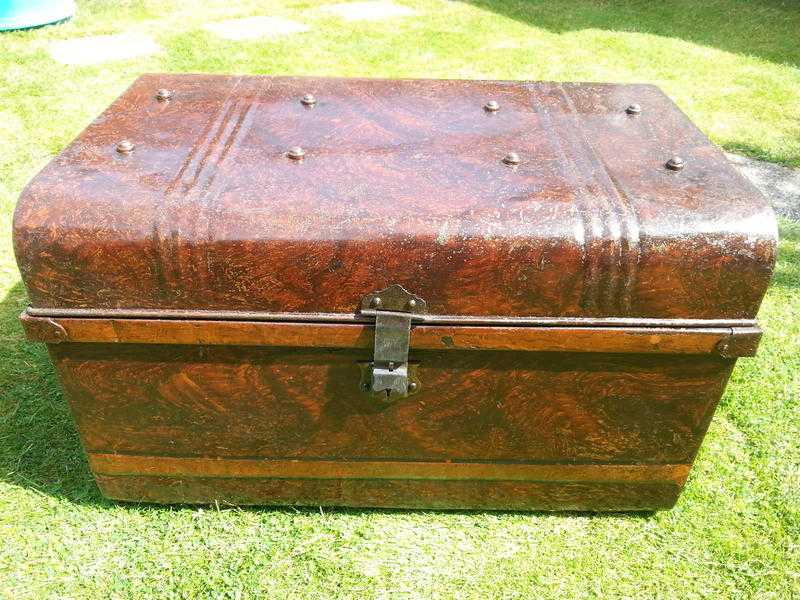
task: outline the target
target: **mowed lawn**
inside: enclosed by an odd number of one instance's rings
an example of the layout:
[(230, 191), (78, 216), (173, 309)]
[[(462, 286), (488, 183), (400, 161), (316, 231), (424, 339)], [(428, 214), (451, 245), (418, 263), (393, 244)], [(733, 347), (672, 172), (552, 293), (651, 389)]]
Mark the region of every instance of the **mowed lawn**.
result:
[[(401, 0), (419, 15), (378, 21), (345, 22), (321, 10), (317, 2), (130, 1), (80, 2), (77, 19), (59, 26), (0, 35), (0, 594), (8, 598), (610, 598), (800, 598), (800, 224), (784, 221), (778, 271), (759, 315), (766, 332), (758, 358), (739, 362), (683, 495), (674, 510), (650, 515), (620, 515), (205, 508), (113, 504), (102, 499), (93, 483), (44, 347), (25, 342), (16, 317), (27, 303), (10, 246), (12, 208), (23, 185), (141, 73), (153, 71), (403, 77), (447, 77), (648, 82), (660, 85), (710, 138), (725, 149), (800, 167), (800, 5), (795, 1), (552, 2)], [(50, 59), (47, 47), (55, 40), (133, 30), (152, 36), (162, 50), (150, 56), (89, 66), (63, 66)], [(207, 22), (258, 14), (287, 17), (310, 26), (308, 32), (246, 42), (224, 41), (202, 27)]]

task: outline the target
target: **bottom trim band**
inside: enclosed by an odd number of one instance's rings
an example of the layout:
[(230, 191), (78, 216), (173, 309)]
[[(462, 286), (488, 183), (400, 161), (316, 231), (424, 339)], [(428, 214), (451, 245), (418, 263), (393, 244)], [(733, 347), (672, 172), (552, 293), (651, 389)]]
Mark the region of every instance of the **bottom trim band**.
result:
[(184, 458), (110, 454), (89, 454), (91, 469), (98, 475), (228, 478), (325, 479), (413, 479), (446, 480), (601, 482), (673, 482), (682, 486), (691, 467), (687, 464), (630, 465), (590, 464), (592, 465), (446, 462), (331, 460)]

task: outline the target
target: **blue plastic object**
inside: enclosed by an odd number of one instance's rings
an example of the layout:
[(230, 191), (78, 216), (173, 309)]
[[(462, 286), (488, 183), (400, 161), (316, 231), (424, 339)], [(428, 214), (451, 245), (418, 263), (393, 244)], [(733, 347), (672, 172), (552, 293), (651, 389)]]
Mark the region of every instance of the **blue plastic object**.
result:
[(22, 29), (39, 26), (63, 20), (72, 17), (75, 11), (75, 5), (74, 0), (0, 0), (0, 30)]

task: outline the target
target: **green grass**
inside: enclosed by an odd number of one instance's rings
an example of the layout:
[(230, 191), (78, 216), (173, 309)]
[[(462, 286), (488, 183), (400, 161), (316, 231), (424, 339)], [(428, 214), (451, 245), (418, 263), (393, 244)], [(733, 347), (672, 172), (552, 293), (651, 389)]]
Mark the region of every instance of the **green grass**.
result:
[[(79, 17), (65, 25), (0, 35), (0, 595), (10, 598), (289, 597), (328, 598), (606, 598), (800, 598), (800, 225), (784, 221), (779, 269), (760, 314), (766, 333), (758, 358), (740, 361), (677, 508), (651, 516), (457, 513), (180, 508), (118, 505), (102, 500), (95, 488), (44, 348), (25, 342), (16, 318), (26, 303), (11, 249), (10, 228), (12, 207), (24, 183), (143, 71), (168, 71), (536, 79), (650, 82), (660, 85), (715, 142), (729, 149), (791, 165), (800, 166), (800, 6), (795, 2), (728, 0), (612, 3), (562, 0), (555, 2), (401, 0), (424, 14), (420, 18), (382, 23), (343, 23), (315, 11), (313, 2), (274, 3), (156, 0), (80, 3)], [(91, 67), (63, 67), (49, 60), (46, 46), (52, 40), (124, 30), (146, 31), (156, 37), (164, 52), (150, 57)], [(261, 11), (309, 22), (313, 31), (280, 40), (239, 43), (221, 42), (200, 28), (205, 20), (250, 15)]]

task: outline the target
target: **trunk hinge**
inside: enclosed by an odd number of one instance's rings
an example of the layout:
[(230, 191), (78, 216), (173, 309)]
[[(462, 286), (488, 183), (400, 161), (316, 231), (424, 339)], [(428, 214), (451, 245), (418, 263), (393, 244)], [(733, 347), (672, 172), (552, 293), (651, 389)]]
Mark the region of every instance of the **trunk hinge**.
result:
[(726, 358), (749, 357), (755, 356), (762, 334), (760, 327), (733, 327), (730, 334), (716, 345), (717, 351), (721, 357)]
[(22, 324), (28, 340), (42, 342), (50, 344), (56, 344), (68, 341), (68, 335), (65, 329), (61, 325), (51, 318), (31, 316), (25, 311), (20, 316), (20, 320)]
[(409, 365), (409, 349), (411, 324), (413, 320), (418, 319), (428, 311), (425, 300), (408, 292), (401, 285), (394, 284), (383, 290), (366, 295), (361, 301), (360, 314), (375, 317), (374, 355), (372, 361), (362, 375), (362, 389), (387, 401), (417, 393), (420, 385), (415, 376), (415, 365)]

